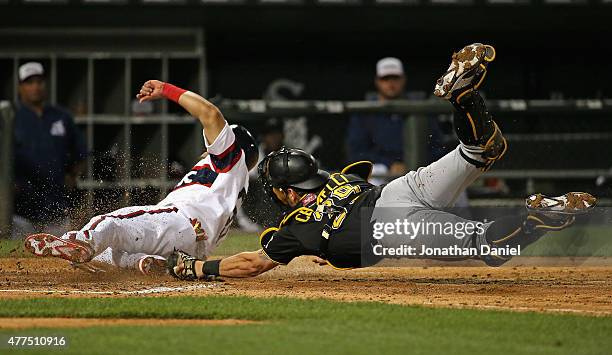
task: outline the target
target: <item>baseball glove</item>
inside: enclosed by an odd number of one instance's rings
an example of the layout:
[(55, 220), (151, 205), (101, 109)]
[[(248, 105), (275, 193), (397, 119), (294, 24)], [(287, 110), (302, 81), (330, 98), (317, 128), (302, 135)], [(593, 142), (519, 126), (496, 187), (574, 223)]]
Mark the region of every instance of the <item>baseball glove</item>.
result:
[(168, 271), (170, 275), (181, 280), (196, 280), (198, 279), (195, 268), (195, 264), (198, 259), (182, 251), (178, 250), (174, 250), (172, 254), (168, 257), (167, 262)]

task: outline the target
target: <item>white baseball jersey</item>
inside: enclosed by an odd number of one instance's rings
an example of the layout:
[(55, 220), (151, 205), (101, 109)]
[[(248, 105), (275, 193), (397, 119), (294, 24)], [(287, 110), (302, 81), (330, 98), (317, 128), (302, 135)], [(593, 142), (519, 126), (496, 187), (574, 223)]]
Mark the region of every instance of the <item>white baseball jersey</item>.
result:
[(180, 213), (189, 218), (195, 230), (199, 246), (199, 251), (207, 257), (227, 234), (235, 213), (248, 189), (248, 170), (242, 149), (237, 145), (233, 131), (226, 122), (225, 126), (211, 145), (204, 136), (207, 151), (207, 155), (194, 166), (183, 178), (166, 198), (156, 206), (165, 206), (172, 205), (178, 207)]

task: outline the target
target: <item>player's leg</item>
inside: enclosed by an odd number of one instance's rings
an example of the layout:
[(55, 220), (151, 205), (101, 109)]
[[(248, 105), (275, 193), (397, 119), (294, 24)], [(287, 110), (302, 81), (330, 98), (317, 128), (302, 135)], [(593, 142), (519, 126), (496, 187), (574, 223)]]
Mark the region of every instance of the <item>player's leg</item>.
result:
[[(538, 240), (547, 233), (562, 230), (572, 225), (575, 221), (576, 216), (592, 211), (597, 199), (587, 193), (571, 192), (559, 197), (546, 197), (540, 194), (532, 195), (526, 199), (526, 210), (520, 214), (503, 217), (487, 223), (465, 219), (451, 213), (432, 209), (415, 208), (406, 212), (406, 209), (374, 209), (376, 222), (393, 222), (397, 220), (408, 222), (412, 226), (419, 226), (418, 232), (411, 234), (386, 235), (378, 242), (385, 248), (412, 247), (416, 251), (413, 257), (420, 258), (447, 260), (463, 260), (473, 258), (479, 258), (490, 266), (500, 266), (510, 260), (509, 256), (481, 253), (482, 251), (497, 248), (515, 248), (519, 246), (523, 249)], [(474, 248), (476, 254), (433, 255), (420, 253), (425, 249), (455, 250), (455, 247), (461, 249)]]
[(90, 243), (96, 251), (103, 250), (110, 247), (114, 250), (126, 252), (132, 254), (138, 253), (160, 255), (169, 254), (176, 248), (180, 249), (191, 250), (195, 248), (196, 238), (195, 233), (189, 219), (182, 215), (176, 206), (135, 206), (118, 210), (114, 212), (93, 218), (86, 226), (77, 233), (76, 238)]
[[(492, 247), (509, 247), (514, 248), (520, 245), (522, 249), (538, 240), (548, 232), (560, 231), (574, 224), (577, 215), (588, 213), (593, 209), (596, 203), (596, 198), (585, 192), (570, 192), (561, 196), (555, 197), (548, 197), (541, 194), (535, 194), (526, 198), (526, 211), (518, 215), (500, 218), (490, 224), (487, 229), (482, 242)], [(492, 256), (483, 256), (483, 261), (491, 266), (498, 266), (508, 261), (508, 257)]]
[(26, 238), (25, 247), (36, 255), (60, 257), (75, 262), (86, 262), (108, 248), (133, 254), (138, 253), (161, 255), (169, 254), (176, 248), (187, 250), (195, 253), (196, 236), (188, 219), (179, 213), (178, 207), (170, 206), (136, 206), (125, 208), (106, 214), (95, 217), (79, 231), (69, 232), (60, 238), (49, 235), (34, 235)]
[(449, 69), (437, 82), (435, 94), (451, 101), (456, 111), (453, 117), (456, 134), (461, 142), (457, 148), (429, 166), (421, 168), (393, 181), (384, 188), (377, 206), (423, 206), (433, 208), (441, 208), (452, 206), (462, 191), (504, 154), (507, 146), (499, 128), (490, 115), (483, 99), (477, 90), (481, 86), (486, 75), (487, 65), (496, 56), (493, 47), (480, 44), (475, 44), (466, 47), (454, 55)]

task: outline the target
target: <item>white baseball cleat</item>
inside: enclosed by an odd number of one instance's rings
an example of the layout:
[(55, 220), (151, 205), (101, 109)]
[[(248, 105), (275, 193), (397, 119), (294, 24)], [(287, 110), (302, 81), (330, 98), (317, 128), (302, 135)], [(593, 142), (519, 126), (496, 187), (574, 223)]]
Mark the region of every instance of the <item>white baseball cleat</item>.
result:
[(50, 234), (41, 233), (28, 236), (24, 242), (25, 249), (35, 255), (43, 257), (49, 257), (49, 256), (61, 258), (76, 263), (84, 263), (90, 261), (94, 254), (94, 250), (88, 243), (74, 239), (63, 239)]
[(553, 197), (549, 197), (539, 193), (531, 195), (526, 198), (526, 206), (528, 211), (543, 213), (547, 215), (574, 215), (586, 213), (592, 210), (596, 204), (597, 199), (589, 193), (583, 192), (569, 192), (561, 196)]
[(139, 259), (138, 264), (138, 269), (142, 274), (147, 275), (164, 275), (168, 273), (167, 268), (167, 264), (166, 259), (160, 256), (152, 255), (148, 255)]
[(439, 97), (459, 101), (461, 95), (471, 90), (478, 90), (482, 84), (486, 75), (488, 63), (492, 62), (495, 58), (496, 53), (494, 47), (479, 43), (475, 43), (465, 47), (458, 52), (453, 54), (451, 63), (448, 69), (437, 81), (435, 87), (434, 94)]

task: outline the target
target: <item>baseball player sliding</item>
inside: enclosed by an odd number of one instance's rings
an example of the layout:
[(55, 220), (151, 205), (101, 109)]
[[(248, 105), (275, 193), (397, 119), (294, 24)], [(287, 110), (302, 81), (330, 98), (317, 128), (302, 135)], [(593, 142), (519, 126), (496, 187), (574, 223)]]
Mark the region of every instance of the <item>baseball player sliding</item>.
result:
[(244, 127), (228, 124), (217, 107), (197, 94), (157, 80), (151, 80), (144, 83), (137, 97), (141, 102), (165, 98), (178, 103), (202, 124), (206, 154), (162, 201), (153, 206), (136, 206), (124, 208), (92, 218), (81, 230), (69, 232), (60, 237), (47, 234), (35, 234), (25, 238), (25, 249), (36, 255), (58, 257), (71, 261), (75, 265), (84, 267), (84, 263), (94, 260), (108, 263), (125, 268), (136, 268), (146, 274), (161, 269), (165, 271), (165, 259), (176, 248), (205, 259), (227, 234), (233, 218), (248, 187), (248, 172), (258, 163), (258, 149), (252, 136)]
[[(478, 43), (467, 46), (453, 55), (450, 67), (437, 82), (434, 94), (451, 102), (455, 109), (454, 126), (460, 142), (457, 148), (431, 165), (410, 172), (384, 186), (373, 186), (367, 182), (372, 166), (371, 162), (357, 162), (334, 174), (319, 170), (316, 160), (304, 151), (284, 148), (270, 154), (259, 165), (260, 178), (269, 194), (278, 202), (291, 208), (277, 227), (267, 229), (260, 236), (261, 250), (242, 253), (224, 259), (204, 261), (179, 251), (168, 257), (168, 267), (172, 275), (181, 279), (196, 279), (219, 275), (227, 277), (250, 277), (258, 275), (302, 255), (312, 255), (319, 264), (326, 263), (338, 268), (351, 268), (369, 266), (380, 260), (374, 254), (364, 255), (368, 250), (372, 253), (375, 247), (395, 248), (400, 241), (396, 238), (375, 239), (362, 231), (363, 226), (390, 217), (387, 213), (396, 213), (406, 221), (414, 223), (421, 221), (448, 223), (452, 224), (472, 222), (440, 209), (452, 206), (460, 193), (506, 152), (507, 144), (478, 90), (484, 82), (488, 64), (496, 58), (493, 46)], [(568, 228), (575, 220), (575, 215), (592, 210), (596, 199), (588, 193), (571, 192), (562, 196), (552, 197), (536, 194), (526, 198), (526, 212), (486, 223), (465, 237), (444, 234), (426, 235), (420, 234), (400, 240), (419, 250), (423, 248), (496, 248), (526, 246), (536, 241), (547, 232)], [(502, 255), (476, 256), (490, 266), (498, 266), (510, 259)], [(474, 256), (446, 256), (432, 258), (461, 260)]]

